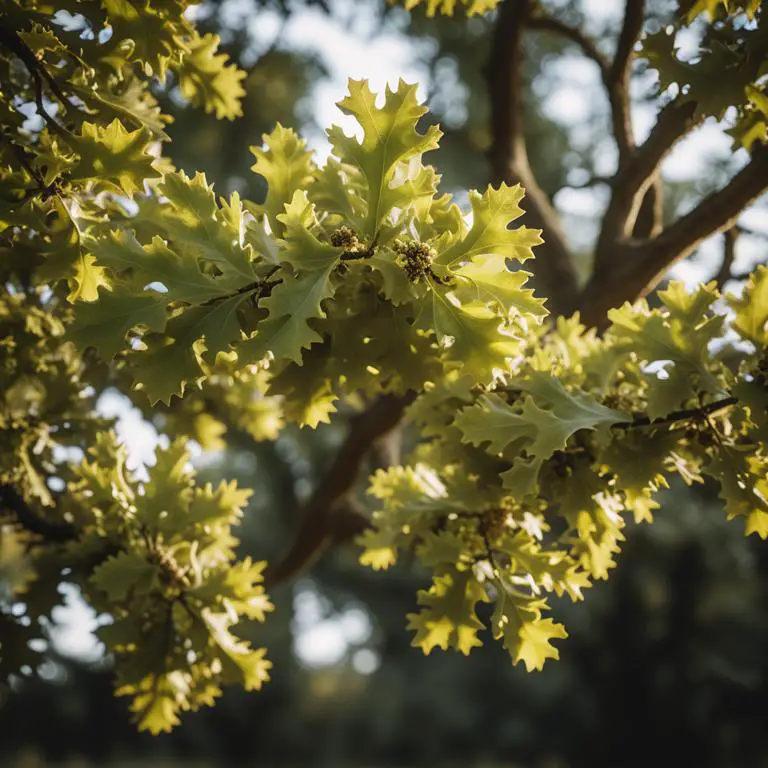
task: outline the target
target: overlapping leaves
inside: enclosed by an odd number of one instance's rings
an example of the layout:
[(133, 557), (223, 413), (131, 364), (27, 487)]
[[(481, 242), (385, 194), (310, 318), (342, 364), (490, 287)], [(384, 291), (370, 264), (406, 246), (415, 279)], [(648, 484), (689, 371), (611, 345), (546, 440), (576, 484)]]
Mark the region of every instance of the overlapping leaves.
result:
[[(237, 524), (251, 492), (224, 481), (217, 487), (196, 485), (184, 444), (179, 440), (158, 455), (148, 481), (140, 483), (126, 472), (124, 451), (109, 434), (102, 435), (83, 466), (81, 481), (70, 488), (74, 500), (87, 499), (77, 523), (77, 536), (68, 546), (68, 566), (82, 575), (84, 594), (98, 611), (113, 617), (98, 633), (116, 659), (117, 694), (132, 696), (131, 709), (140, 728), (155, 733), (172, 729), (181, 712), (211, 704), (224, 684), (240, 684), (247, 690), (256, 690), (267, 680), (270, 666), (262, 649), (255, 649), (231, 632), (236, 623), (248, 619), (263, 621), (271, 607), (261, 584), (264, 564), (235, 559), (232, 526)], [(89, 573), (87, 561), (99, 563)]]
[[(339, 105), (359, 122), (363, 138), (347, 137), (338, 127), (328, 130), (335, 157), (319, 169), (296, 134), (279, 126), (255, 152), (254, 170), (268, 181), (266, 201), (259, 206), (233, 198), (218, 201), (202, 175), (166, 174), (153, 195), (139, 202), (139, 215), (125, 219), (121, 230), (108, 232), (98, 222), (86, 231), (87, 245), (98, 269), (108, 269), (111, 281), (96, 302), (77, 305), (73, 337), (81, 347), (94, 346), (106, 357), (125, 356), (138, 386), (154, 400), (167, 401), (203, 380), (220, 353), (236, 355), (241, 366), (271, 361), (273, 393), (299, 397), (295, 386), (287, 387), (291, 366), (301, 367), (317, 357), (312, 349), (331, 343), (330, 356), (324, 355), (322, 376), (339, 395), (361, 388), (370, 392), (419, 388), (436, 373), (436, 361), (446, 369), (462, 365), (479, 381), (490, 381), (521, 348), (521, 318), (534, 323), (544, 314), (543, 303), (524, 287), (527, 273), (509, 270), (510, 263), (527, 261), (540, 238), (539, 232), (509, 225), (522, 215), (522, 188), (504, 186), (471, 195), (473, 225), (468, 229), (457, 206), (436, 192), (438, 178), (433, 168), (423, 165), (422, 155), (437, 146), (438, 128), (419, 133), (416, 126), (426, 110), (416, 100), (416, 87), (402, 83), (379, 104), (365, 81), (350, 81), (350, 93)], [(349, 369), (355, 360), (364, 362), (355, 376)], [(412, 367), (404, 368), (400, 361), (412, 357)]]
[(652, 310), (643, 302), (611, 312), (612, 324), (601, 340), (573, 320), (562, 320), (544, 336), (532, 335), (529, 346), (503, 380), (482, 389), (454, 376), (428, 391), (411, 409), (428, 440), (414, 449), (413, 464), (375, 475), (370, 491), (381, 503), (373, 518), (374, 528), (361, 537), (362, 562), (379, 569), (393, 565), (400, 549), (412, 548), (434, 573), (432, 587), (419, 593), (420, 612), (408, 616), (416, 644), (426, 650), (452, 647), (466, 654), (481, 643), (482, 621), (475, 608), (479, 602), (494, 602), (489, 629), (509, 652), (513, 662), (535, 670), (559, 654), (552, 641), (566, 637), (565, 628), (549, 617), (548, 591), (578, 599), (593, 580), (607, 578), (621, 550), (628, 515), (638, 522), (652, 522), (657, 494), (674, 474), (687, 484), (701, 482), (705, 473), (718, 482), (728, 517), (745, 519), (745, 533), (768, 537), (765, 436), (768, 425), (765, 349), (768, 318), (764, 293), (768, 270), (759, 268), (740, 297), (727, 297), (733, 311), (732, 328), (760, 351), (758, 356), (739, 351), (727, 367), (715, 351), (726, 329), (724, 317), (713, 312), (719, 295), (711, 284), (689, 294), (679, 282), (660, 292), (661, 308)]
[[(765, 80), (768, 71), (765, 54), (767, 37), (765, 14), (760, 12), (760, 2), (732, 3), (721, 0), (701, 0), (693, 4), (688, 16), (689, 22), (704, 12), (714, 20), (727, 13), (733, 15), (707, 27), (696, 56), (682, 57), (676, 46), (676, 33), (664, 30), (643, 38), (643, 55), (658, 73), (660, 89), (665, 90), (673, 84), (680, 90), (676, 98), (679, 103), (695, 102), (695, 115), (722, 118), (729, 108), (736, 111), (736, 117), (729, 131), (737, 144), (749, 150), (756, 143), (768, 143), (768, 97)], [(749, 23), (743, 23), (744, 17), (738, 18), (743, 11), (749, 19)]]

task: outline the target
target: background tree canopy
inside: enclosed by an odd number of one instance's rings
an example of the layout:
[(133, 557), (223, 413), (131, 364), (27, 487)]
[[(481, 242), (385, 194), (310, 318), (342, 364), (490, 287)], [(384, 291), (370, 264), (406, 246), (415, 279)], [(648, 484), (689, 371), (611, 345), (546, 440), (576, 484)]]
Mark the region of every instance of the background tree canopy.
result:
[(9, 0), (0, 7), (0, 270), (0, 750), (2, 762), (142, 760), (291, 765), (644, 765), (652, 760), (716, 766), (765, 763), (768, 712), (766, 582), (768, 522), (768, 269), (765, 262), (768, 171), (768, 29), (760, 2), (409, 0), (403, 3), (99, 0)]

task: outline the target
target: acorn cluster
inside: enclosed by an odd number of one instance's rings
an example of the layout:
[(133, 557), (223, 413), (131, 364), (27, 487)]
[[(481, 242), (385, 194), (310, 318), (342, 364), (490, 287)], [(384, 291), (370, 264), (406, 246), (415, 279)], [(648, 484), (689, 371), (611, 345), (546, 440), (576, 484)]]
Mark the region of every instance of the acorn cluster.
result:
[(357, 234), (349, 227), (345, 225), (342, 225), (335, 230), (330, 236), (330, 241), (333, 246), (339, 248), (344, 248), (348, 250), (355, 250), (359, 244), (359, 240)]
[(426, 244), (410, 240), (396, 239), (393, 245), (393, 249), (397, 254), (397, 264), (404, 269), (409, 280), (415, 283), (427, 278), (435, 276), (431, 266), (436, 255), (435, 250)]

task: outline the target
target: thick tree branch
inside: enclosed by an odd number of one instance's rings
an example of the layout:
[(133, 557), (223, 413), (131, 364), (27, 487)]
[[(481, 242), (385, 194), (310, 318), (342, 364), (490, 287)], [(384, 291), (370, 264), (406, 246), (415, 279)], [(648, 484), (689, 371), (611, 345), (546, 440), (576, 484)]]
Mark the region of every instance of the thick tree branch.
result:
[(543, 231), (545, 243), (537, 248), (536, 279), (551, 300), (550, 309), (560, 313), (572, 311), (578, 292), (577, 278), (558, 216), (546, 194), (537, 183), (529, 164), (523, 131), (524, 89), (523, 74), (524, 58), (523, 41), (525, 27), (531, 16), (532, 0), (506, 0), (501, 5), (493, 37), (487, 71), (487, 79), (491, 105), (491, 127), (492, 141), (489, 153), (492, 183), (522, 184), (526, 192), (524, 224)]
[(695, 102), (679, 104), (673, 102), (661, 110), (656, 124), (645, 142), (635, 152), (627, 164), (619, 170), (613, 189), (613, 194), (604, 218), (596, 252), (596, 271), (613, 262), (615, 244), (630, 235), (647, 191), (653, 183), (662, 161), (677, 141), (683, 137), (696, 123), (694, 118)]
[(371, 448), (400, 425), (405, 410), (415, 397), (415, 392), (405, 396), (384, 395), (363, 412), (351, 419), (349, 434), (324, 475), (304, 506), (298, 531), (290, 548), (283, 558), (267, 571), (266, 580), (269, 585), (275, 585), (291, 578), (313, 563), (331, 543), (349, 539), (366, 528), (367, 521), (358, 508), (353, 489)]
[(705, 238), (733, 227), (742, 211), (768, 188), (768, 147), (760, 145), (754, 152), (751, 161), (722, 189), (706, 198), (694, 209), (656, 236), (645, 240), (618, 239), (614, 242), (607, 268), (596, 270), (584, 291), (581, 304), (582, 319), (589, 325), (600, 328), (605, 326), (607, 310), (645, 295), (656, 283), (668, 268), (691, 253)]
[(643, 248), (645, 252), (641, 270), (639, 264), (635, 276), (636, 284), (644, 283), (643, 287), (653, 283), (659, 275), (675, 262), (685, 258), (704, 240), (710, 236), (733, 227), (742, 211), (768, 189), (768, 146), (761, 145), (754, 151), (750, 161), (724, 188), (706, 198), (693, 210), (679, 219), (656, 237), (645, 243)]

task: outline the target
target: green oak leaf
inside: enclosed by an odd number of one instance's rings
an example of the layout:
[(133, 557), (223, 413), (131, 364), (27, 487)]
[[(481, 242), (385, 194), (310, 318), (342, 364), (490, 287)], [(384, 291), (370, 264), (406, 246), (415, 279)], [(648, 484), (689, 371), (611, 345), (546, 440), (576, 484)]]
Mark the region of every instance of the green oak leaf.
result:
[(722, 386), (709, 367), (709, 344), (721, 333), (724, 320), (722, 316), (707, 314), (717, 295), (711, 284), (700, 286), (696, 292), (689, 294), (680, 283), (671, 283), (666, 290), (658, 292), (666, 309), (650, 310), (645, 302), (639, 302), (636, 309), (628, 305), (608, 312), (612, 323), (607, 334), (617, 349), (632, 353), (642, 364), (654, 363), (664, 368), (666, 382), (659, 387), (658, 374), (648, 371), (643, 372), (649, 394), (648, 415), (652, 418), (666, 416), (670, 411), (680, 407), (698, 391), (718, 396), (724, 395)]
[(239, 356), (243, 362), (256, 362), (262, 360), (270, 353), (277, 359), (287, 359), (301, 364), (302, 350), (317, 342), (323, 341), (321, 335), (308, 324), (310, 320), (326, 317), (322, 302), (333, 297), (334, 287), (331, 278), (333, 266), (306, 272), (298, 277), (287, 280), (276, 286), (262, 304), (269, 312), (269, 316), (260, 322), (254, 335), (240, 343), (237, 348)]
[(467, 656), (473, 648), (483, 644), (477, 637), (478, 631), (483, 628), (483, 623), (476, 617), (475, 607), (478, 602), (489, 602), (484, 587), (477, 580), (471, 570), (459, 571), (453, 569), (444, 574), (436, 576), (429, 590), (420, 590), (418, 594), (418, 603), (425, 607), (418, 613), (407, 614), (409, 628), (416, 632), (411, 645), (422, 648), (427, 655), (435, 646), (445, 650), (451, 646)]
[(462, 440), (477, 446), (487, 443), (489, 452), (500, 454), (510, 446), (523, 447), (532, 441), (536, 435), (536, 425), (523, 415), (512, 408), (498, 395), (492, 393), (480, 397), (475, 404), (460, 411), (452, 423), (462, 432)]
[(477, 256), (471, 261), (450, 273), (458, 283), (455, 292), (462, 304), (477, 301), (493, 305), (501, 313), (508, 316), (513, 309), (525, 317), (541, 318), (547, 314), (543, 300), (535, 297), (533, 290), (523, 288), (531, 274), (521, 270), (511, 272), (506, 265), (507, 258), (504, 254), (495, 252)]
[(138, 242), (134, 233), (128, 230), (116, 230), (98, 238), (92, 238), (87, 241), (87, 246), (100, 265), (108, 267), (118, 272), (127, 270), (147, 283), (161, 283), (164, 287), (163, 295), (166, 301), (181, 301), (191, 303), (201, 303), (228, 295), (230, 286), (223, 286), (212, 276), (203, 272), (197, 259), (188, 254), (178, 253), (170, 248), (167, 242), (158, 236), (154, 237), (151, 244), (143, 245)]
[(755, 453), (754, 448), (722, 445), (716, 450), (711, 450), (708, 461), (702, 470), (720, 483), (720, 497), (725, 501), (728, 518), (744, 517), (746, 522), (745, 529), (746, 536), (755, 533), (762, 539), (768, 538), (768, 459), (760, 453)]
[(592, 394), (575, 388), (570, 390), (566, 389), (560, 380), (552, 375), (536, 371), (524, 379), (516, 379), (512, 385), (529, 394), (536, 409), (529, 412), (534, 423), (541, 408), (549, 406), (553, 415), (567, 424), (571, 435), (580, 429), (595, 430), (602, 439), (607, 438), (609, 429), (615, 424), (628, 421), (631, 417), (628, 413), (602, 405)]
[(517, 499), (523, 499), (528, 496), (535, 495), (538, 489), (538, 478), (545, 459), (540, 456), (526, 456), (515, 459), (511, 468), (501, 473), (503, 487), (509, 490), (513, 497)]
[[(436, 149), (441, 132), (436, 126), (430, 126), (424, 135), (416, 131), (417, 122), (428, 110), (417, 102), (415, 86), (400, 81), (396, 90), (386, 89), (383, 107), (376, 106), (376, 98), (365, 81), (349, 80), (349, 94), (338, 105), (342, 111), (355, 117), (363, 131), (362, 141), (347, 136), (337, 125), (328, 130), (328, 134), (334, 153), (339, 160), (360, 169), (367, 183), (366, 195), (367, 213), (363, 232), (357, 233), (373, 242), (393, 208), (406, 208), (412, 201), (409, 185), (392, 186), (400, 165), (419, 157), (425, 152)], [(428, 184), (435, 182), (432, 176)]]
[(93, 181), (102, 183), (130, 197), (143, 190), (145, 179), (157, 178), (159, 174), (154, 167), (154, 158), (148, 149), (153, 137), (147, 128), (142, 127), (129, 132), (119, 120), (115, 119), (105, 127), (92, 123), (84, 122), (81, 127), (81, 133), (68, 139), (80, 156), (79, 164), (71, 171), (71, 180)]
[(475, 302), (465, 305), (460, 304), (451, 293), (452, 289), (429, 279), (429, 289), (421, 302), (415, 325), (421, 330), (434, 333), (447, 358), (451, 361), (463, 365), (467, 373), (475, 377), (479, 381), (487, 381), (491, 379), (495, 371), (506, 369), (508, 359), (519, 353), (520, 343), (510, 330), (503, 328), (504, 319), (483, 303)]
[(149, 0), (102, 0), (101, 4), (106, 14), (106, 19), (113, 31), (111, 41), (117, 42), (130, 40), (132, 57), (143, 63), (146, 71), (164, 81), (168, 66), (178, 49), (180, 36), (192, 29), (183, 18), (184, 4), (178, 0), (166, 0), (163, 8), (153, 6)]
[(159, 568), (137, 553), (133, 552), (120, 552), (95, 568), (90, 580), (96, 587), (104, 592), (111, 601), (120, 602), (129, 596), (146, 595), (154, 588), (160, 588)]
[(533, 257), (532, 248), (543, 242), (540, 231), (521, 227), (509, 230), (509, 224), (525, 213), (519, 204), (525, 194), (521, 185), (509, 186), (502, 183), (498, 189), (489, 186), (482, 196), (475, 190), (469, 191), (473, 217), (472, 226), (463, 238), (459, 239), (451, 235), (444, 237), (447, 247), (442, 247), (440, 239), (434, 246), (440, 252), (435, 262), (441, 266), (452, 267), (470, 261), (481, 255), (493, 254), (520, 262)]
[(263, 135), (264, 148), (253, 146), (250, 149), (256, 160), (250, 169), (265, 178), (268, 184), (266, 199), (259, 209), (266, 216), (272, 232), (278, 237), (282, 237), (285, 225), (279, 218), (298, 190), (306, 190), (310, 183), (314, 169), (311, 151), (307, 150), (306, 143), (291, 129), (287, 129), (278, 123), (271, 133)]
[(735, 331), (743, 338), (754, 343), (761, 349), (768, 348), (768, 267), (760, 264), (749, 277), (741, 297), (729, 294), (726, 299), (735, 316), (732, 324)]
[(288, 264), (300, 274), (333, 269), (339, 262), (343, 249), (319, 240), (311, 231), (318, 228), (314, 203), (310, 202), (304, 190), (297, 190), (283, 212), (277, 218), (283, 226), (283, 248), (280, 255), (281, 262)]
[(750, 19), (754, 18), (760, 8), (762, 0), (746, 0), (746, 2), (741, 2), (738, 0), (694, 0), (694, 1), (687, 13), (686, 19), (689, 24), (702, 13), (706, 14), (711, 21), (717, 20), (721, 10), (731, 14), (741, 11), (745, 12)]
[(214, 113), (218, 119), (232, 120), (242, 116), (242, 100), (246, 93), (241, 82), (246, 78), (246, 73), (230, 63), (229, 55), (219, 51), (220, 37), (211, 33), (200, 36), (195, 31), (186, 42), (187, 51), (175, 68), (182, 95), (194, 105), (203, 107), (207, 113)]
[(175, 250), (185, 250), (188, 257), (197, 257), (214, 263), (223, 272), (222, 277), (230, 281), (229, 288), (234, 289), (244, 287), (257, 279), (252, 262), (252, 255), (244, 240), (244, 230), (233, 227), (231, 213), (217, 205), (212, 185), (208, 185), (204, 174), (198, 173), (191, 179), (182, 172), (166, 174), (158, 190), (168, 201), (158, 211), (161, 224), (167, 232)]
[(74, 309), (75, 318), (67, 333), (67, 338), (73, 341), (80, 350), (94, 347), (103, 359), (109, 360), (126, 347), (126, 334), (137, 327), (153, 332), (162, 332), (165, 328), (167, 320), (166, 310), (167, 300), (162, 294), (150, 293), (137, 293), (125, 287), (118, 287), (112, 292), (101, 292), (98, 301), (87, 303), (78, 303)]
[(188, 467), (190, 456), (185, 441), (177, 438), (167, 449), (157, 451), (156, 458), (149, 481), (144, 484), (144, 494), (137, 502), (140, 506), (142, 519), (148, 530), (171, 534), (180, 529), (189, 508), (192, 495), (192, 480)]
[(150, 349), (136, 352), (131, 356), (135, 380), (153, 403), (161, 401), (169, 405), (173, 396), (181, 397), (190, 383), (197, 384), (204, 378), (198, 356), (206, 356), (213, 362), (219, 352), (226, 352), (241, 336), (241, 327), (236, 314), (239, 305), (247, 298), (247, 294), (238, 294), (210, 304), (192, 307), (169, 320), (162, 339), (145, 339)]
[(503, 640), (504, 647), (509, 653), (514, 664), (524, 662), (527, 671), (542, 670), (547, 659), (559, 659), (559, 650), (551, 644), (551, 640), (567, 638), (567, 633), (563, 625), (556, 623), (551, 619), (542, 619), (541, 612), (547, 606), (544, 600), (527, 597), (519, 593), (502, 580), (498, 580), (498, 594), (491, 622), (494, 637)]

